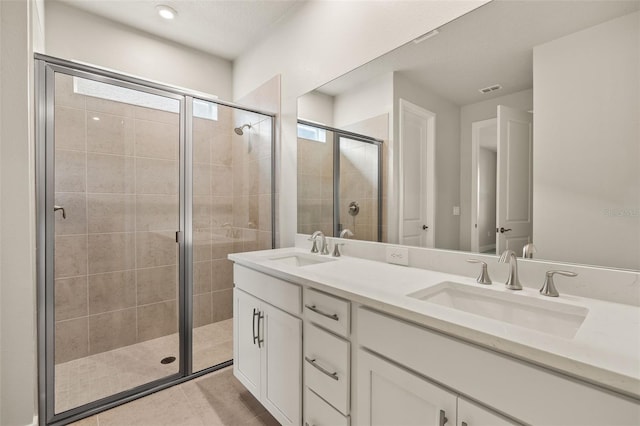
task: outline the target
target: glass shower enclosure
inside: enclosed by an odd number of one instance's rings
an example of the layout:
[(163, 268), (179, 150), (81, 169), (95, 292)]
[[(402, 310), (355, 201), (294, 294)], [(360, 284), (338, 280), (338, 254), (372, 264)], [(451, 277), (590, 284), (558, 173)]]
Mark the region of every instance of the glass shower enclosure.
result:
[(38, 210), (39, 336), (40, 417), (48, 424), (64, 423), (177, 383), (187, 377), (230, 365), (232, 357), (232, 264), (227, 258), (228, 253), (273, 248), (273, 115), (225, 104), (209, 97), (40, 55), (37, 59), (38, 126), (37, 175)]

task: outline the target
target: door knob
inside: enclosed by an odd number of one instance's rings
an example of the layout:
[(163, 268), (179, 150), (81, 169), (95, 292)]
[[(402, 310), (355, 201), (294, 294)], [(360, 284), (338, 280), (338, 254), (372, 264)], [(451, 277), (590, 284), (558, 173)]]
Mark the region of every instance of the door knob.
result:
[(500, 227), (498, 231), (498, 228), (497, 231), (501, 232), (499, 233), (503, 233), (508, 232), (512, 230), (511, 228), (507, 228), (509, 229), (502, 227)]
[(422, 225), (422, 229), (425, 230), (429, 229), (428, 228), (428, 226), (426, 225)]

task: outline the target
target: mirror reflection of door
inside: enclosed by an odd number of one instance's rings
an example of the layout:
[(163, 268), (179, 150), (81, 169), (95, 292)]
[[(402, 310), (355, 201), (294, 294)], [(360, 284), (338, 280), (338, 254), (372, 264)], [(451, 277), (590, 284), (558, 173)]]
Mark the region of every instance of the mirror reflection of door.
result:
[(531, 189), (532, 167), (532, 114), (500, 105), (497, 109), (497, 118), (472, 123), (472, 204), (471, 243), (473, 252), (488, 253), (500, 253), (507, 249), (520, 253), (522, 249), (532, 239), (532, 193)]
[(435, 149), (435, 114), (400, 98), (400, 132), (399, 151), (400, 175), (399, 226), (400, 244), (422, 247), (434, 247), (435, 223)]

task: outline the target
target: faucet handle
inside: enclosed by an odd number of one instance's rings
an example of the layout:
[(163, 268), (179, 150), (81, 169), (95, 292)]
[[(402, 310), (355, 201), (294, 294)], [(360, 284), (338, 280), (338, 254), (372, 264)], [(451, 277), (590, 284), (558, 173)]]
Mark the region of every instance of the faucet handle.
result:
[(340, 246), (344, 246), (346, 244), (344, 243), (340, 243), (336, 242), (335, 244), (334, 242), (334, 250), (332, 254), (333, 257), (340, 257), (341, 255)]
[(312, 244), (311, 253), (318, 253), (317, 241), (315, 238), (311, 237), (307, 239), (309, 240), (307, 241), (312, 241)]
[(550, 270), (546, 272), (545, 280), (543, 285), (539, 291), (542, 295), (550, 297), (558, 297), (559, 295), (554, 283), (553, 276), (557, 274), (569, 277), (574, 277), (579, 274), (573, 272), (560, 270)]
[(467, 259), (468, 264), (469, 263), (478, 263), (482, 265), (481, 267), (481, 271), (479, 275), (476, 280), (477, 283), (485, 285), (491, 285), (492, 281), (488, 273), (487, 267), (487, 263), (486, 262), (475, 259)]

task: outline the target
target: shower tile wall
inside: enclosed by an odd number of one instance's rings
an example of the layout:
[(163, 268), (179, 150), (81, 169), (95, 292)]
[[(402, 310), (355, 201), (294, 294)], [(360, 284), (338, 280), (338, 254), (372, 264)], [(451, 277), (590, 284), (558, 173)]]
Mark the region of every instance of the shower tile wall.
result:
[(297, 171), (298, 183), (298, 233), (310, 234), (318, 230), (329, 236), (333, 235), (333, 132), (327, 131), (326, 136), (326, 143), (319, 142), (298, 137)]
[(177, 114), (74, 94), (71, 77), (58, 74), (56, 78), (55, 124), (56, 156), (55, 204), (64, 206), (68, 219), (62, 219), (61, 212), (56, 212), (55, 273), (56, 364), (177, 332), (177, 246), (174, 233), (178, 228), (178, 163), (179, 119)]

